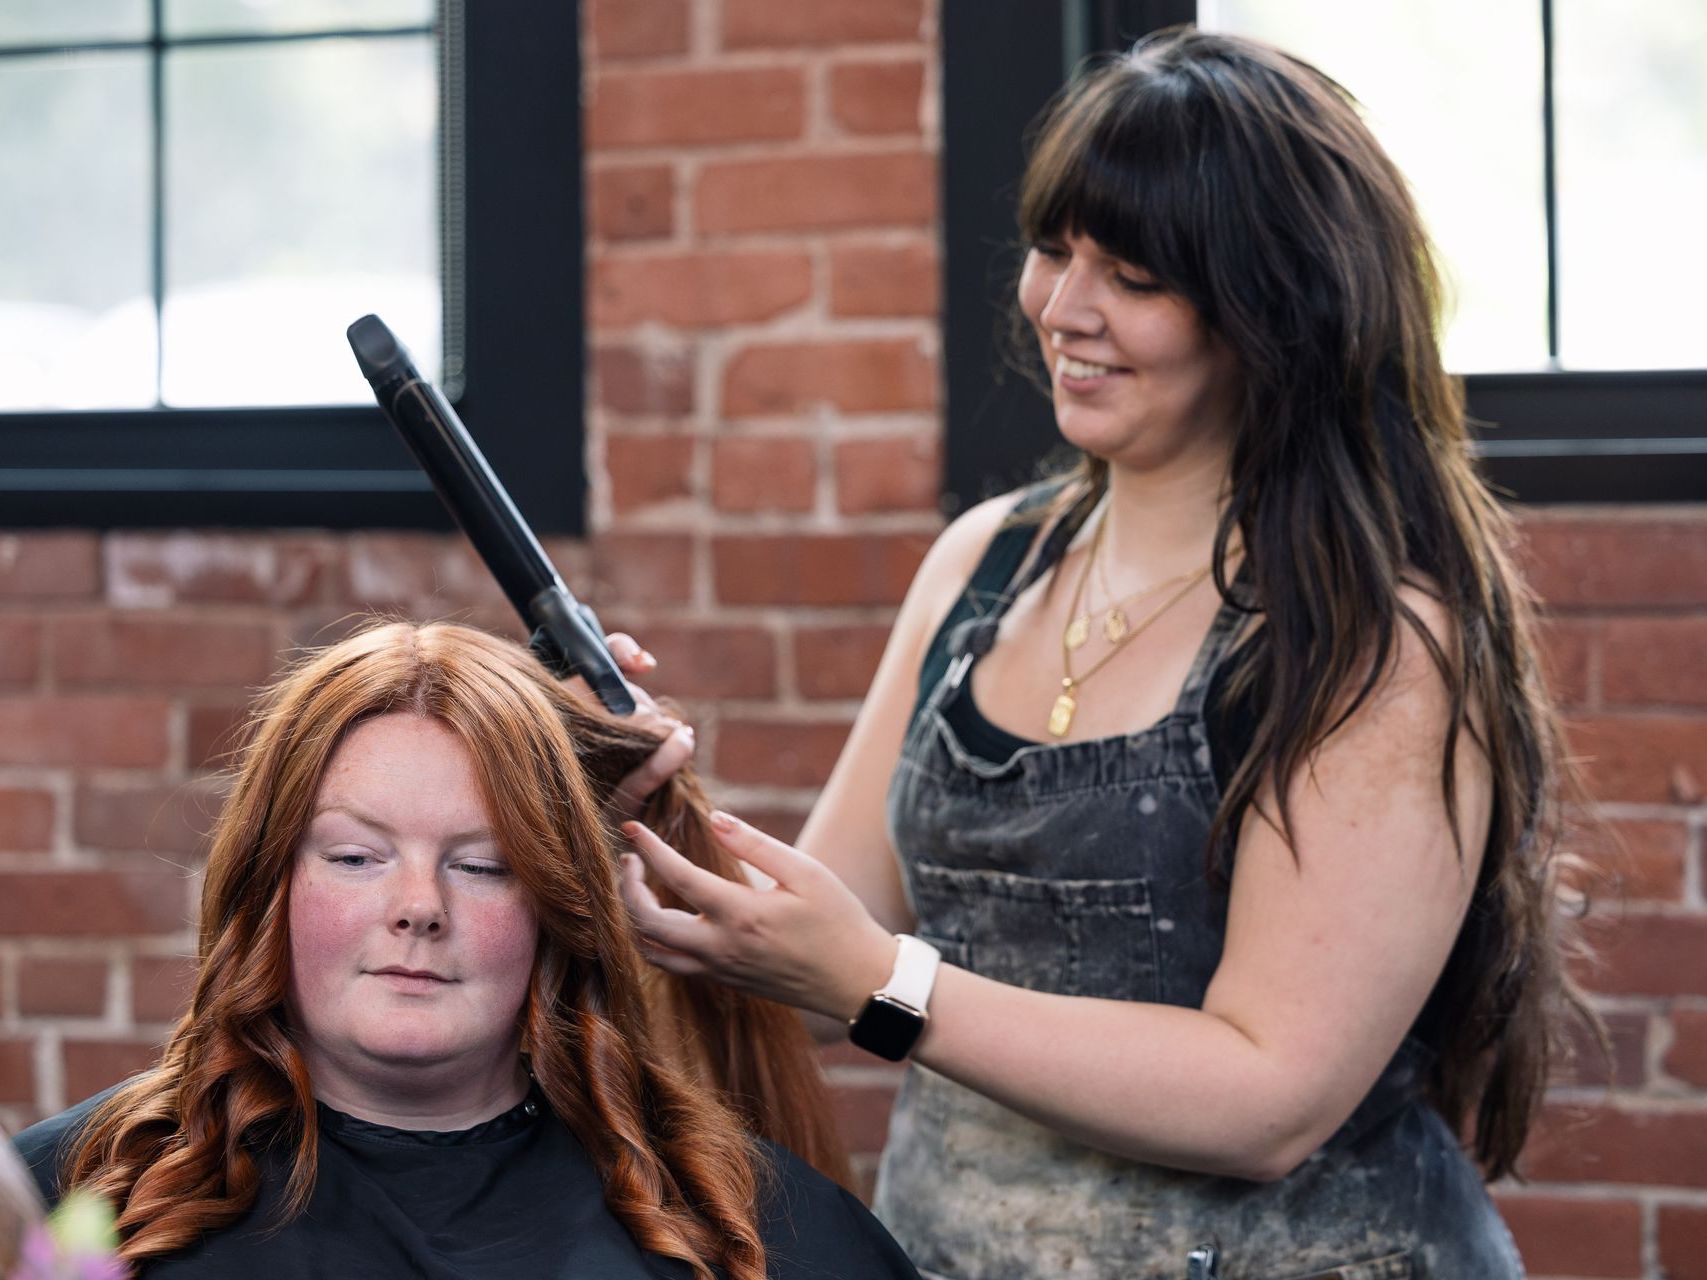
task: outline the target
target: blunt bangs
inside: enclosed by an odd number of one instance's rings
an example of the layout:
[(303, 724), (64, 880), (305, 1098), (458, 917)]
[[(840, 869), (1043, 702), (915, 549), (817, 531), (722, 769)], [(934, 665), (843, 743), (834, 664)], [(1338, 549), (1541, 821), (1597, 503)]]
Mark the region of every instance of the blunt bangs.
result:
[(1069, 85), (1044, 116), (1033, 140), (1030, 162), (1020, 191), (1018, 219), (1022, 233), (1029, 242), (1053, 239), (1069, 233), (1086, 235), (1108, 252), (1154, 275), (1162, 284), (1186, 297), (1209, 319), (1203, 234), (1211, 224), (1210, 177), (1202, 157), (1208, 140), (1188, 123), (1195, 113), (1187, 99), (1190, 87), (1181, 71), (1137, 63), (1130, 55), (1103, 62)]

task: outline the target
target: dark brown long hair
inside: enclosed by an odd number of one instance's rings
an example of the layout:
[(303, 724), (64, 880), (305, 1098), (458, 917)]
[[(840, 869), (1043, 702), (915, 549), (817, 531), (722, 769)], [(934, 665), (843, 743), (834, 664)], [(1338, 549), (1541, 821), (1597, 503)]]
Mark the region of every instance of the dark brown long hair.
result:
[[(1585, 1006), (1564, 972), (1555, 870), (1561, 771), (1557, 721), (1535, 666), (1531, 600), (1512, 563), (1513, 528), (1473, 465), (1460, 387), (1442, 368), (1437, 330), (1441, 287), (1431, 247), (1403, 178), (1365, 126), (1349, 93), (1310, 65), (1258, 41), (1171, 28), (1087, 67), (1039, 117), (1020, 194), (1020, 230), (1032, 242), (1083, 233), (1185, 298), (1239, 359), (1243, 394), (1215, 551), (1217, 589), (1261, 618), (1234, 658), (1228, 697), (1249, 699), (1259, 716), (1252, 744), (1229, 782), (1211, 831), (1210, 857), (1218, 858), (1268, 782), (1280, 800), (1276, 823), (1290, 839), (1289, 785), (1327, 737), (1364, 704), (1395, 660), (1399, 627), (1415, 631), (1449, 690), (1451, 722), (1440, 772), (1447, 812), (1458, 830), (1453, 761), (1465, 729), (1493, 769), (1493, 815), (1469, 914), (1426, 1013), (1441, 1052), (1431, 1076), (1431, 1101), (1466, 1134), (1490, 1177), (1511, 1171), (1546, 1085), (1561, 1008)], [(1439, 640), (1399, 595), (1409, 585), (1438, 599), (1451, 621)], [(1107, 464), (1087, 457), (1062, 503), (1085, 502), (1107, 488)], [(1237, 538), (1246, 554), (1238, 582), (1227, 579), (1227, 548)]]
[[(353, 724), (388, 711), (411, 711), (441, 721), (469, 748), (497, 837), (540, 922), (536, 957), (518, 1032), (533, 1075), (547, 1102), (589, 1152), (604, 1181), (607, 1204), (643, 1249), (687, 1260), (707, 1280), (715, 1266), (735, 1280), (760, 1280), (766, 1268), (756, 1220), (761, 1168), (750, 1134), (776, 1139), (836, 1175), (843, 1170), (823, 1084), (806, 1034), (792, 1010), (651, 973), (640, 957), (616, 887), (610, 795), (617, 782), (655, 747), (658, 739), (577, 700), (517, 645), (462, 626), (394, 623), (369, 628), (304, 660), (263, 698), (213, 835), (202, 898), (199, 972), (192, 1001), (153, 1070), (126, 1084), (95, 1111), (69, 1156), (64, 1185), (88, 1185), (116, 1204), (124, 1258), (134, 1261), (169, 1254), (230, 1223), (255, 1203), (260, 1182), (253, 1144), (266, 1141), (291, 1154), (286, 1214), (305, 1208), (316, 1173), (315, 1095), (286, 1011), (289, 888), (294, 857), (328, 761)], [(737, 869), (712, 836), (705, 801), (691, 777), (680, 776), (651, 799), (645, 818), (692, 858), (728, 876)]]

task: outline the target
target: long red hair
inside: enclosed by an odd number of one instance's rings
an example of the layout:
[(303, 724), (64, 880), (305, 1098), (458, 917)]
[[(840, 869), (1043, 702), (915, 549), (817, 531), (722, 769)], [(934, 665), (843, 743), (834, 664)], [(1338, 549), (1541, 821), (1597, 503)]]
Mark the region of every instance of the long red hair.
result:
[[(644, 1250), (689, 1261), (706, 1280), (716, 1266), (734, 1280), (760, 1280), (766, 1268), (755, 1216), (761, 1178), (752, 1133), (780, 1142), (832, 1176), (846, 1177), (813, 1047), (794, 1013), (775, 1004), (653, 971), (641, 960), (616, 887), (612, 790), (657, 744), (656, 738), (579, 701), (518, 646), (464, 626), (379, 624), (308, 657), (280, 680), (258, 705), (231, 792), (213, 832), (202, 897), (198, 976), (192, 1001), (154, 1069), (125, 1084), (93, 1113), (69, 1156), (63, 1185), (92, 1187), (117, 1206), (122, 1257), (134, 1261), (170, 1254), (231, 1223), (256, 1202), (260, 1174), (250, 1146), (264, 1139), (292, 1152), (285, 1212), (304, 1209), (316, 1175), (315, 1095), (285, 1009), (290, 871), (328, 761), (351, 726), (373, 715), (408, 710), (443, 722), (469, 747), (498, 838), (541, 923), (536, 958), (519, 1031), (538, 1087), (602, 1172), (608, 1206)], [(652, 797), (642, 819), (699, 864), (732, 878), (740, 872), (710, 832), (706, 799), (686, 770)]]

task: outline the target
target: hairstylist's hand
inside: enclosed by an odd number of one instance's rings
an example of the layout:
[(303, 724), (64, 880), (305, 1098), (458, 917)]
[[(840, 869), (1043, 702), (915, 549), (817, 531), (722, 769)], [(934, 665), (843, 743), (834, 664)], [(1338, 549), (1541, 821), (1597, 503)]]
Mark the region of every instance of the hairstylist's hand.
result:
[[(617, 632), (606, 635), (606, 644), (636, 698), (637, 707), (628, 720), (639, 727), (661, 735), (660, 745), (639, 767), (624, 777), (613, 794), (612, 804), (623, 816), (632, 816), (640, 812), (647, 798), (690, 761), (694, 751), (694, 732), (692, 727), (661, 710), (647, 692), (638, 686), (637, 680), (656, 669), (657, 659), (628, 634)], [(598, 704), (597, 696), (582, 677), (574, 676), (565, 681), (577, 695), (590, 703)]]
[[(832, 872), (810, 857), (727, 814), (714, 814), (712, 827), (727, 850), (775, 882), (769, 889), (731, 881), (698, 867), (641, 824), (627, 823), (623, 830), (640, 854), (624, 854), (620, 889), (651, 961), (669, 972), (687, 976), (704, 975), (755, 994), (846, 1021), (856, 1015), (868, 997), (889, 979), (897, 949), (896, 941)], [(644, 878), (646, 869), (690, 906), (688, 910), (664, 907)]]

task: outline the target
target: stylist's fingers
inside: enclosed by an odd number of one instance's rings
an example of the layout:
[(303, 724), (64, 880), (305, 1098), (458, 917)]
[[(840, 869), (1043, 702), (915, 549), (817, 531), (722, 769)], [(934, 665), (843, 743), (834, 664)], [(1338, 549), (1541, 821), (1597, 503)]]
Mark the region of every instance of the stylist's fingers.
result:
[(642, 950), (647, 960), (670, 972), (685, 976), (692, 976), (706, 972), (706, 966), (695, 952), (707, 942), (705, 922), (701, 918), (680, 910), (663, 906), (645, 880), (644, 864), (636, 854), (623, 854), (620, 861), (619, 892), (637, 932)]
[(719, 809), (712, 815), (711, 824), (722, 844), (735, 856), (763, 873), (785, 889), (798, 892), (823, 870), (821, 864), (788, 844)]
[(675, 726), (647, 759), (618, 783), (612, 794), (612, 804), (620, 814), (631, 817), (639, 813), (647, 798), (690, 761), (694, 753), (695, 735), (691, 726), (674, 720), (667, 722)]
[(727, 913), (737, 909), (744, 896), (756, 892), (749, 886), (727, 880), (694, 864), (640, 822), (627, 822), (620, 828), (657, 879), (696, 910), (714, 915)]
[(657, 659), (626, 632), (612, 632), (605, 637), (606, 644), (618, 666), (626, 677), (633, 679), (649, 673), (657, 667)]

